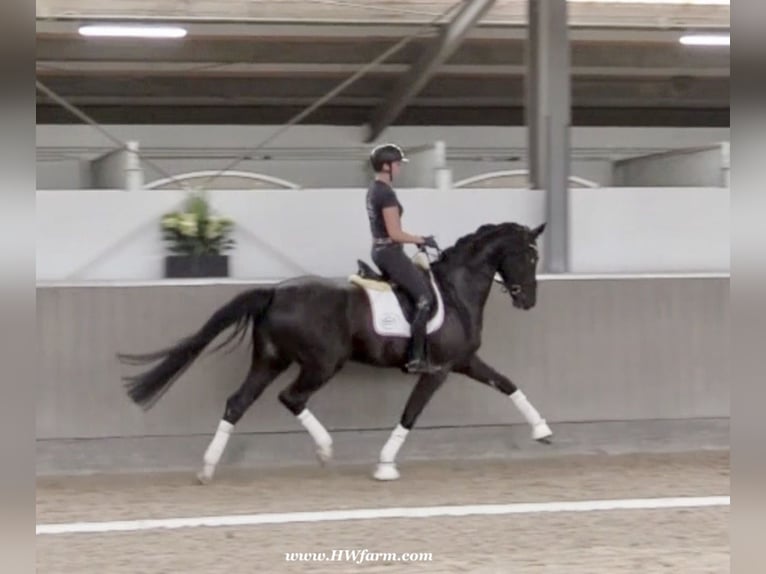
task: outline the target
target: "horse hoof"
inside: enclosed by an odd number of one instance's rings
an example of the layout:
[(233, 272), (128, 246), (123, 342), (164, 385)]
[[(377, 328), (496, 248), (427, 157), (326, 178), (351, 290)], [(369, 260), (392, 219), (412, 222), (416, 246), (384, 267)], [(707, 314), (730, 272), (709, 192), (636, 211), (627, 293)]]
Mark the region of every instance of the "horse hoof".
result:
[(534, 427), (532, 433), (532, 439), (544, 444), (551, 444), (551, 438), (553, 434), (547, 423), (541, 422)]
[(333, 453), (331, 445), (317, 447), (316, 454), (321, 466), (325, 466), (332, 458)]
[(400, 476), (395, 464), (393, 463), (379, 463), (374, 474), (374, 478), (380, 481), (386, 481), (397, 480)]
[(204, 472), (205, 471), (200, 471), (197, 475), (198, 482), (202, 485), (207, 485), (211, 483), (212, 481), (212, 475), (210, 475)]

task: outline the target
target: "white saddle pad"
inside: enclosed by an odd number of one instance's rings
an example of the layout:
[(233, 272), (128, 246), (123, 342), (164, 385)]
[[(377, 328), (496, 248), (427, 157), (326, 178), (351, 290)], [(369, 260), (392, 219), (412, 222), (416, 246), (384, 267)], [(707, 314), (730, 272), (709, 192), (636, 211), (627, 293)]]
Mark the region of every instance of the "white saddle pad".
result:
[[(391, 289), (380, 290), (369, 286), (361, 285), (366, 293), (370, 302), (373, 318), (373, 327), (377, 334), (384, 336), (404, 337), (409, 338), (411, 334), (411, 327), (403, 312), (398, 299)], [(445, 315), (442, 296), (432, 274), (430, 278), (435, 293), (437, 304), (437, 310), (433, 317), (427, 324), (427, 333), (430, 334), (438, 330), (443, 324)]]

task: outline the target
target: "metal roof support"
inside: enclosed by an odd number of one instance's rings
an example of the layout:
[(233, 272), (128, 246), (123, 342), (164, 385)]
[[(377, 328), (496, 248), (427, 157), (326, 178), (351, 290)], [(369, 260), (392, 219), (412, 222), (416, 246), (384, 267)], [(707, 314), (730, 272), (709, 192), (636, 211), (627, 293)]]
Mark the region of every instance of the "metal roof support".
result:
[(496, 0), (468, 0), (453, 19), (444, 28), (436, 41), (427, 48), (406, 74), (401, 76), (387, 100), (373, 112), (366, 141), (368, 143), (374, 141), (398, 116), (406, 106), (426, 85), (436, 71), (457, 49), (468, 32), (493, 5)]
[(529, 28), (527, 58), (526, 122), (528, 129), (528, 164), (530, 185), (534, 189), (546, 190), (546, 215), (547, 227), (543, 237), (545, 266), (548, 273), (563, 273), (569, 271), (569, 197), (571, 108), (570, 49), (566, 0), (528, 0)]

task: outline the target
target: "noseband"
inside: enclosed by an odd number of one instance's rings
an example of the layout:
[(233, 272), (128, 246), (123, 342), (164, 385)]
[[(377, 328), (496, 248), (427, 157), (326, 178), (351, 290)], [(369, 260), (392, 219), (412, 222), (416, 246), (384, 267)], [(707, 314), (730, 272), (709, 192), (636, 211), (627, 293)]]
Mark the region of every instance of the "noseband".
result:
[(502, 279), (497, 272), (493, 277), (493, 281), (498, 284), (499, 284), (503, 293), (509, 293), (509, 291), (511, 295), (517, 295), (521, 293), (521, 286), (518, 284), (513, 284), (509, 290)]
[[(511, 295), (517, 295), (521, 293), (522, 289), (521, 285), (517, 284), (513, 284), (510, 288), (510, 290), (507, 288), (501, 276), (496, 272), (493, 277), (493, 281), (499, 284), (503, 293), (509, 293), (509, 291)], [(537, 248), (533, 243), (528, 246), (536, 252), (537, 252)]]

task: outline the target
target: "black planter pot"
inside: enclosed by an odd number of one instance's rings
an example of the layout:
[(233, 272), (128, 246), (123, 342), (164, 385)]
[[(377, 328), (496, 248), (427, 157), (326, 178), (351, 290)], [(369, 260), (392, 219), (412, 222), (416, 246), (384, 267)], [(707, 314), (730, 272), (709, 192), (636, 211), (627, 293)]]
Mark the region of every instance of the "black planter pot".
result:
[(180, 255), (165, 256), (165, 276), (168, 278), (193, 278), (216, 277), (227, 277), (229, 273), (228, 264), (228, 255), (203, 254), (198, 256)]

